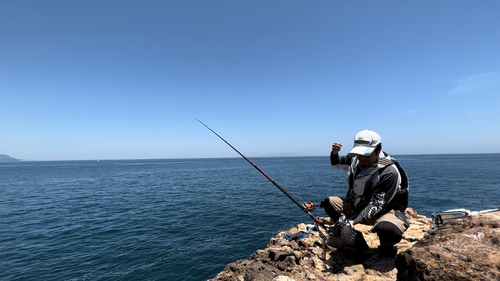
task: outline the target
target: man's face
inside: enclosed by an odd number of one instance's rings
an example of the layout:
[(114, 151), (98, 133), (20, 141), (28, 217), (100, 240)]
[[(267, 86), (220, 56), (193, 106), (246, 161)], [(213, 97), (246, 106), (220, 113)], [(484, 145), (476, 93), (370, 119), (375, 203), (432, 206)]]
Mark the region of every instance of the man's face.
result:
[(377, 161), (379, 154), (377, 149), (375, 152), (370, 155), (372, 156), (367, 156), (357, 155), (357, 158), (362, 166), (369, 166), (373, 164)]

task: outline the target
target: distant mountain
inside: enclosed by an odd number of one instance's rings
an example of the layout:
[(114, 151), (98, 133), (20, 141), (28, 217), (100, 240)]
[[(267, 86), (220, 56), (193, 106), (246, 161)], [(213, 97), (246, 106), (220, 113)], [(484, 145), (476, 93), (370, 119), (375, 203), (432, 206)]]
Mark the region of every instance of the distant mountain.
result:
[(21, 160), (16, 159), (4, 154), (0, 154), (0, 162), (16, 162)]

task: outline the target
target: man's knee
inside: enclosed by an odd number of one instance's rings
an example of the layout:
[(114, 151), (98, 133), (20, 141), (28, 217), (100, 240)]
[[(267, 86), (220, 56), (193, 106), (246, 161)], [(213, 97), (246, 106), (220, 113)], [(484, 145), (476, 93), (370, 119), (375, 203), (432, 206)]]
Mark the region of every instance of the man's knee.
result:
[(334, 222), (338, 220), (340, 216), (340, 213), (336, 211), (329, 197), (327, 197), (322, 201), (320, 206), (321, 206), (328, 215)]
[(383, 222), (378, 223), (376, 227), (372, 230), (379, 236), (380, 242), (381, 244), (386, 245), (394, 245), (401, 241), (402, 237), (402, 233), (400, 229), (394, 224), (390, 222), (385, 221), (381, 221)]

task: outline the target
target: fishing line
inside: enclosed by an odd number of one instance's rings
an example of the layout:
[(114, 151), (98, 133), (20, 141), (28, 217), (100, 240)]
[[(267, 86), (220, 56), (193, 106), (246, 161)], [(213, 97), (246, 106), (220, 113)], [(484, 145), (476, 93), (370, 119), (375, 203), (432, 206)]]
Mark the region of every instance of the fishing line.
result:
[(213, 133), (217, 136), (228, 145), (249, 163), (270, 181), (279, 189), (291, 200), (305, 212), (308, 216), (312, 218), (315, 223), (320, 225), (326, 230), (328, 230), (328, 227), (324, 225), (321, 221), (312, 214), (312, 211), (318, 207), (314, 206), (312, 202), (310, 203), (300, 203), (285, 189), (276, 182), (269, 176), (240, 152), (222, 137), (213, 130), (208, 126), (198, 119), (194, 117), (194, 118)]
[(339, 173), (338, 171), (339, 176), (339, 180), (341, 187), (343, 184), (343, 172), (340, 162), (339, 165)]
[(222, 140), (241, 156), (243, 158), (255, 168), (270, 181), (288, 197), (296, 204), (302, 209), (303, 209), (303, 204), (299, 203), (294, 197), (292, 197), (290, 193), (282, 187), (263, 171), (245, 156), (228, 142), (221, 136), (201, 121), (199, 119), (195, 118), (195, 119), (207, 128)]

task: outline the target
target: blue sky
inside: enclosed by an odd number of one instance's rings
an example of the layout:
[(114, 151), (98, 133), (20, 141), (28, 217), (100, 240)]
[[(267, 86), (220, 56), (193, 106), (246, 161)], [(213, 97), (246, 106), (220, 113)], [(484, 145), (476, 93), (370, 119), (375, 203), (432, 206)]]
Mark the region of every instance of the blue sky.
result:
[(248, 157), (287, 153), (298, 155), (328, 155), (333, 142), (343, 142), (346, 154), (358, 130), (371, 129), (382, 135), (384, 150), (392, 154), (481, 153), (500, 153), (500, 31), (500, 1), (184, 1), (121, 1), (0, 1), (0, 133), (0, 153), (27, 160), (146, 159), (159, 158), (238, 157), (236, 153), (192, 117), (200, 118)]

